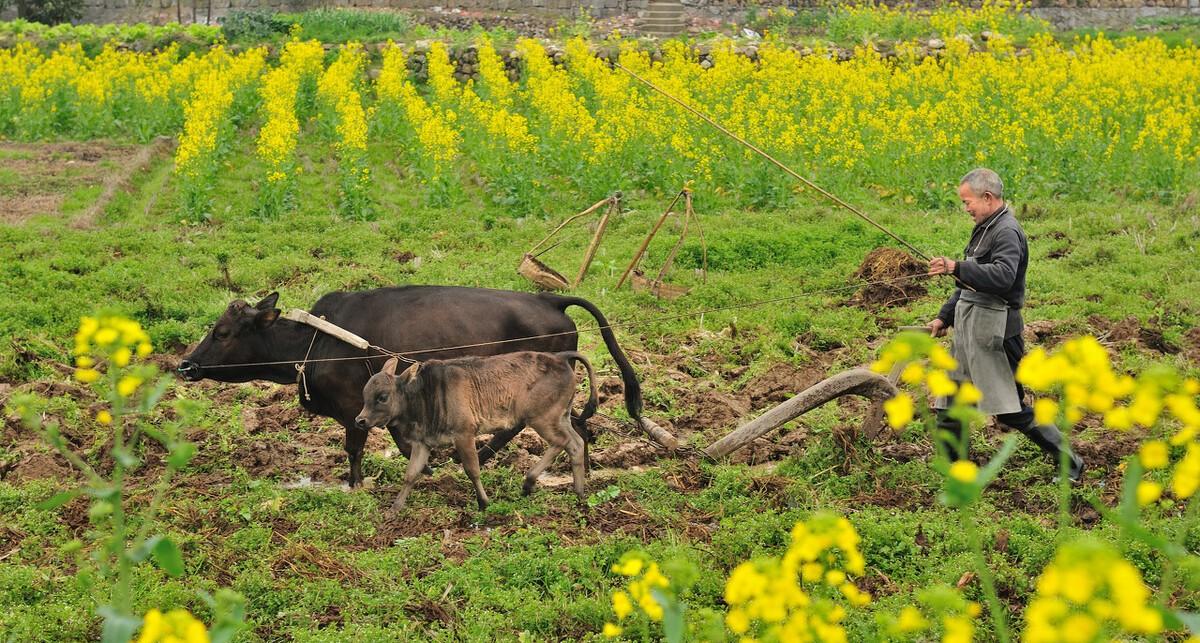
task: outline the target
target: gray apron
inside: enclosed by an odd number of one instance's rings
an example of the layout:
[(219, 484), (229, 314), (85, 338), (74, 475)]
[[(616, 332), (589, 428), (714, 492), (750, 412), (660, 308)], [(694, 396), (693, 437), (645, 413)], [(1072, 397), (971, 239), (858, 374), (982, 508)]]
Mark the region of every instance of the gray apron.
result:
[[(959, 367), (948, 375), (957, 382), (970, 381), (981, 391), (982, 398), (977, 407), (983, 414), (991, 416), (1021, 411), (1021, 402), (1018, 398), (1014, 375), (1003, 348), (1007, 317), (1007, 303), (998, 296), (963, 289), (955, 309), (954, 325), (955, 331), (951, 352)], [(936, 409), (948, 409), (953, 400), (939, 396), (933, 404)]]

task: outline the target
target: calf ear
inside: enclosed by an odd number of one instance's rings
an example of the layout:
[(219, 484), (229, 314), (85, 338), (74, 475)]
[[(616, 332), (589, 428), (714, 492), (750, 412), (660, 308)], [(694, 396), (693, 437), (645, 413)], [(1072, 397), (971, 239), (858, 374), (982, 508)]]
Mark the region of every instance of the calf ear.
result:
[(386, 362), (383, 367), (381, 372), (386, 374), (390, 376), (394, 376), (395, 374), (399, 359), (393, 357)]
[(416, 362), (402, 374), (401, 378), (404, 383), (412, 382), (416, 377), (422, 365), (420, 362)]

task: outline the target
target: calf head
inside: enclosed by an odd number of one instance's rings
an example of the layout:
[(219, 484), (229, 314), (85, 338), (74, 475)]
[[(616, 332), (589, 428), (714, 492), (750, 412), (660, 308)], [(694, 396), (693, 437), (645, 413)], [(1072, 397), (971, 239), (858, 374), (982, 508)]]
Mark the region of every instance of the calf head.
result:
[(218, 366), (274, 361), (270, 351), (270, 344), (267, 332), (282, 312), (276, 307), (278, 292), (270, 294), (253, 307), (241, 299), (232, 302), (197, 348), (180, 363), (177, 372), (185, 379), (195, 381), (206, 377), (226, 382), (243, 382), (255, 379), (268, 379), (259, 367), (233, 367), (211, 368)]
[(367, 430), (373, 427), (387, 426), (409, 414), (409, 395), (415, 392), (419, 384), (418, 375), (421, 363), (414, 364), (400, 375), (396, 375), (399, 359), (391, 358), (385, 364), (382, 370), (371, 377), (363, 389), (364, 407), (356, 418), (355, 425), (359, 430)]

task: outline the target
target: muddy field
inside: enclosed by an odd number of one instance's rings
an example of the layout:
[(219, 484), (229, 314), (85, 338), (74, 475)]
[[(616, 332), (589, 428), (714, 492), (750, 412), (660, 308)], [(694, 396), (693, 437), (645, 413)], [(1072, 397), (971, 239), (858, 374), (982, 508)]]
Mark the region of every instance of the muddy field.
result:
[[(842, 351), (811, 352), (811, 361), (802, 367), (780, 362), (750, 376), (746, 367), (728, 365), (725, 358), (687, 342), (672, 356), (633, 351), (631, 357), (648, 384), (675, 401), (670, 407), (649, 403), (645, 412), (687, 445), (672, 454), (614, 416), (623, 407), (620, 379), (598, 374), (601, 408), (589, 425), (599, 438), (591, 448), (590, 492), (602, 489), (620, 471), (659, 471), (669, 488), (682, 494), (701, 492), (711, 481), (700, 467), (701, 449), (754, 416), (832, 374)], [(342, 428), (331, 420), (310, 415), (299, 406), (297, 387), (262, 383), (235, 385), (206, 381), (187, 385), (218, 408), (241, 408), (229, 421), (239, 428), (231, 432), (195, 430), (185, 436), (200, 447), (192, 472), (177, 481), (182, 493), (216, 498), (239, 470), (256, 479), (274, 480), (285, 488), (326, 488), (346, 490)], [(621, 531), (650, 543), (668, 527), (702, 541), (716, 526), (717, 515), (682, 514), (670, 523), (649, 519), (636, 501), (626, 496), (613, 510), (590, 512), (584, 525), (565, 507), (537, 517), (489, 516), (480, 524), (471, 490), (446, 449), (435, 454), (436, 474), (418, 484), (416, 493), (437, 493), (449, 507), (416, 507), (401, 520), (382, 521), (377, 532), (350, 547), (381, 547), (399, 538), (427, 534), (441, 537), (444, 553), (451, 559), (465, 555), (461, 535), (520, 529), (530, 524), (552, 525), (567, 542)], [(772, 474), (776, 462), (801, 455), (818, 440), (832, 440), (843, 453), (842, 472), (879, 457), (891, 462), (928, 461), (932, 450), (927, 439), (899, 438), (886, 431), (871, 443), (857, 434), (868, 405), (865, 399), (850, 397), (833, 400), (838, 420), (834, 430), (813, 435), (803, 417), (759, 439), (731, 456), (732, 463), (753, 466), (755, 489), (785, 506), (790, 479)], [(67, 481), (80, 477), (67, 462), (21, 426), (16, 415), (8, 415), (0, 441), (6, 455), (0, 463), (0, 479), (17, 485), (39, 480)], [(1106, 502), (1116, 504), (1122, 473), (1118, 465), (1138, 448), (1140, 436), (1103, 431), (1094, 418), (1085, 421), (1074, 445), (1087, 461)], [(1164, 342), (1161, 329), (1126, 319), (1116, 323), (1093, 317), (1089, 330), (1115, 351), (1125, 349), (1185, 355), (1200, 360), (1200, 329), (1190, 330), (1182, 347)], [(545, 450), (542, 440), (527, 428), (484, 468), (508, 471), (517, 480)], [(47, 397), (65, 396), (78, 400), (82, 409), (101, 408), (87, 388), (65, 382), (18, 383), (0, 382), (0, 407), (14, 391), (31, 391)], [(878, 480), (872, 489), (860, 489), (851, 502), (907, 510), (931, 505), (933, 498), (880, 484)], [(1048, 514), (1054, 510), (1052, 499), (1031, 500), (1024, 487), (998, 479), (987, 493), (997, 508)], [(86, 454), (106, 451), (92, 430), (65, 420), (63, 434), (76, 451)], [(399, 477), (380, 478), (368, 465), (366, 491), (386, 505), (399, 489)], [(373, 430), (366, 445), (368, 453), (384, 460), (403, 459), (385, 431)], [(336, 564), (308, 551), (290, 551), (277, 564), (337, 570)], [(1063, 339), (1051, 323), (1032, 323), (1025, 330), (1030, 345), (1054, 346)], [(61, 508), (60, 519), (77, 535), (86, 527), (86, 501), (79, 499)], [(565, 494), (570, 484), (569, 462), (559, 458), (540, 483)], [(986, 459), (1006, 434), (994, 421), (976, 441), (975, 458)], [(162, 467), (162, 453), (151, 452), (138, 478), (155, 479)], [(1075, 508), (1077, 521), (1084, 527), (1100, 519), (1094, 509), (1082, 503)], [(222, 536), (222, 525), (197, 515), (195, 528)], [(283, 539), (297, 526), (285, 519), (270, 526)], [(177, 360), (166, 356), (155, 359), (162, 370), (169, 370)], [(4, 532), (0, 538), (16, 543), (19, 534)], [(846, 304), (861, 302), (861, 292)]]

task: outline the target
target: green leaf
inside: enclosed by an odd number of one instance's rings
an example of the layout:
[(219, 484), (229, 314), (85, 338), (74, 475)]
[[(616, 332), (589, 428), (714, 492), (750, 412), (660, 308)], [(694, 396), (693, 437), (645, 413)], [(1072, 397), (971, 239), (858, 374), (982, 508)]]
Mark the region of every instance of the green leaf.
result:
[(978, 484), (982, 487), (988, 484), (997, 477), (1001, 469), (1017, 448), (1018, 439), (1016, 435), (1010, 435), (1006, 439), (1004, 444), (996, 455), (983, 468), (980, 473), (978, 479)]
[(83, 489), (76, 489), (69, 491), (61, 492), (35, 505), (36, 508), (42, 510), (53, 510), (69, 502), (83, 493)]
[(1172, 612), (1174, 617), (1189, 629), (1193, 635), (1200, 636), (1200, 613), (1179, 611), (1177, 610)]
[(142, 619), (125, 612), (119, 611), (110, 606), (105, 605), (97, 608), (97, 614), (104, 619), (101, 639), (102, 643), (129, 643), (137, 629), (142, 623)]
[(183, 469), (196, 453), (196, 447), (193, 443), (187, 442), (179, 442), (172, 445), (170, 449), (171, 453), (168, 459), (168, 466), (173, 469)]
[(155, 383), (153, 389), (142, 398), (139, 409), (143, 412), (149, 412), (160, 401), (162, 397), (172, 384), (174, 380), (170, 377), (161, 377)]
[(683, 613), (683, 606), (678, 602), (670, 598), (656, 588), (650, 591), (655, 600), (663, 609), (663, 621), (664, 639), (670, 643), (682, 643), (685, 631)]
[(123, 448), (114, 448), (111, 452), (116, 462), (125, 468), (133, 468), (140, 464), (139, 460), (130, 450)]
[(153, 536), (148, 538), (129, 550), (128, 556), (134, 563), (141, 563), (148, 559), (155, 547), (162, 538), (161, 536)]
[(185, 568), (181, 552), (178, 548), (170, 539), (163, 537), (157, 542), (153, 548), (154, 561), (165, 571), (171, 576), (176, 577), (183, 575)]

